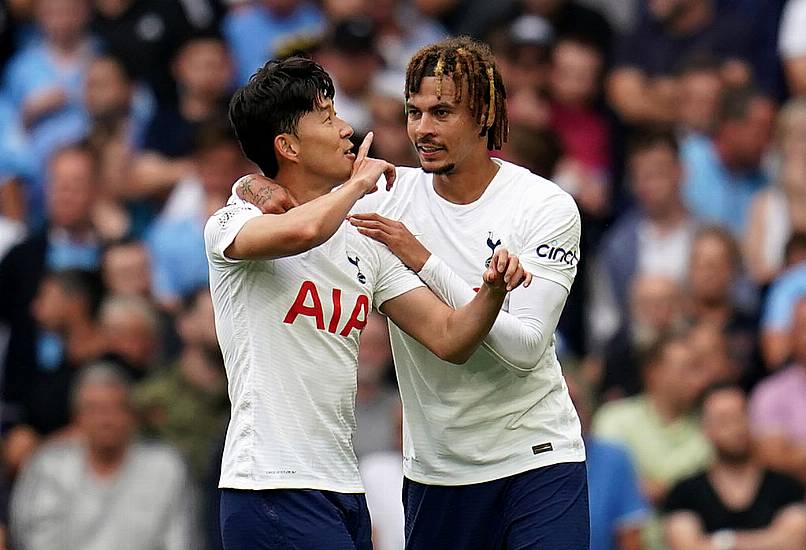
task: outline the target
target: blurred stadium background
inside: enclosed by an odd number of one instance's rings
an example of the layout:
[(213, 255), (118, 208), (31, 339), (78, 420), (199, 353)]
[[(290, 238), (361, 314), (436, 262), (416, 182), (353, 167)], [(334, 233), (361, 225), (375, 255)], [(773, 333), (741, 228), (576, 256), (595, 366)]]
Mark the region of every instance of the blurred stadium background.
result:
[[(739, 385), (750, 411), (727, 418), (750, 430), (754, 458), (768, 468), (786, 473), (780, 485), (803, 500), (806, 454), (806, 98), (806, 0), (0, 0), (0, 370), (3, 479), (0, 503), (1, 549), (219, 549), (216, 513), (217, 464), (228, 414), (225, 377), (215, 337), (202, 232), (206, 217), (224, 203), (235, 179), (256, 169), (243, 158), (225, 117), (229, 95), (270, 57), (295, 53), (311, 54), (335, 77), (337, 110), (356, 130), (355, 140), (374, 129), (373, 154), (399, 165), (417, 165), (406, 134), (402, 92), (405, 65), (416, 49), (450, 35), (467, 34), (490, 43), (506, 83), (512, 133), (499, 155), (554, 181), (576, 198), (583, 218), (582, 262), (557, 334), (561, 361), (588, 435), (593, 548), (665, 548), (661, 522), (690, 492), (677, 484), (711, 465), (718, 444), (698, 420), (701, 395), (716, 382)], [(357, 403), (359, 455), (380, 550), (401, 550), (400, 409), (384, 320), (374, 317), (362, 336)], [(121, 453), (125, 460), (100, 476), (87, 456)], [(748, 513), (739, 528), (763, 529), (771, 525)], [(733, 548), (717, 536), (709, 548)]]

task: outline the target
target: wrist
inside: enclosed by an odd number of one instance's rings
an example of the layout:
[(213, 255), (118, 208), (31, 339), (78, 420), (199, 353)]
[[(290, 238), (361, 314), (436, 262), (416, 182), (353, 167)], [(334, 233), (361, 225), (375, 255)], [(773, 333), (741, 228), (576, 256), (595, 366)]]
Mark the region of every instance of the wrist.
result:
[(479, 292), (485, 291), (494, 297), (499, 298), (506, 296), (507, 292), (506, 287), (500, 287), (489, 283), (485, 280), (479, 290)]
[(412, 258), (408, 267), (416, 273), (419, 274), (430, 260), (434, 257), (429, 251), (423, 250), (422, 254), (417, 254), (415, 258)]

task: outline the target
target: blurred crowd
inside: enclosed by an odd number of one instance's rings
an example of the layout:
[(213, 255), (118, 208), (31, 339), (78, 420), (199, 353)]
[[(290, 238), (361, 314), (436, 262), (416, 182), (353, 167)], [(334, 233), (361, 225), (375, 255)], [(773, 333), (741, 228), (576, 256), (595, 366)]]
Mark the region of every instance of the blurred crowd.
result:
[[(374, 130), (373, 155), (400, 165), (418, 165), (406, 134), (402, 84), (406, 64), (416, 49), (450, 35), (467, 34), (490, 43), (505, 81), (511, 129), (509, 141), (497, 155), (552, 180), (576, 198), (583, 220), (582, 262), (556, 337), (564, 370), (587, 435), (593, 549), (804, 549), (806, 539), (806, 230), (806, 0), (0, 0), (0, 388), (3, 462), (0, 505), (0, 550), (219, 549), (216, 486), (228, 404), (221, 354), (216, 341), (203, 240), (203, 223), (227, 200), (234, 180), (256, 169), (243, 156), (225, 116), (229, 97), (268, 58), (296, 53), (314, 56), (335, 78), (335, 107), (360, 138)], [(385, 322), (376, 315), (361, 336), (356, 444), (379, 550), (402, 549), (400, 434), (402, 422)]]

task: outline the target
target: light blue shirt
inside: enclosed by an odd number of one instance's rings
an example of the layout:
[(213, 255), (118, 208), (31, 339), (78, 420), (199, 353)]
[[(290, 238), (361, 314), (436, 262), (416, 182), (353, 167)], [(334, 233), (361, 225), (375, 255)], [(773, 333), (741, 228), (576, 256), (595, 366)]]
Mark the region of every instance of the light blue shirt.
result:
[(633, 463), (625, 449), (616, 444), (602, 441), (597, 438), (588, 436), (585, 440), (588, 476), (590, 516), (591, 550), (617, 550), (617, 533), (620, 528), (631, 525), (640, 526), (648, 517), (650, 510), (640, 491), (638, 479)]
[[(28, 202), (30, 222), (34, 227), (39, 226), (44, 218), (44, 185), (47, 162), (52, 153), (59, 148), (78, 141), (86, 135), (87, 128), (86, 117), (83, 110), (83, 91), (86, 72), (92, 57), (87, 55), (80, 61), (65, 65), (56, 62), (44, 41), (34, 41), (10, 60), (3, 79), (3, 94), (17, 114), (21, 113), (23, 105), (32, 96), (56, 88), (63, 90), (68, 97), (64, 106), (42, 118), (27, 132), (24, 154), (19, 160), (19, 166), (29, 169), (26, 196)], [(90, 40), (87, 44), (88, 53), (97, 52), (97, 44)]]
[(152, 273), (154, 292), (157, 297), (163, 300), (167, 300), (185, 297), (208, 283), (208, 268), (204, 242), (204, 221), (193, 218), (158, 220), (147, 234), (146, 241), (152, 261)]
[(727, 228), (737, 237), (743, 237), (751, 201), (755, 194), (768, 183), (769, 179), (762, 171), (739, 173), (729, 172), (722, 163), (710, 139), (700, 135), (689, 135), (681, 145), (681, 156), (686, 172), (686, 179), (683, 190), (684, 199), (690, 211), (698, 218), (706, 222), (719, 224)]
[(324, 30), (324, 19), (319, 9), (309, 3), (304, 2), (286, 17), (279, 17), (259, 3), (230, 11), (223, 21), (223, 32), (235, 61), (237, 77), (240, 86), (245, 84), (253, 73), (275, 55), (277, 48), (290, 38), (297, 35), (318, 36)]
[(794, 307), (801, 298), (806, 296), (806, 262), (801, 262), (783, 273), (772, 283), (767, 296), (762, 317), (762, 329), (767, 330), (786, 330), (791, 327)]

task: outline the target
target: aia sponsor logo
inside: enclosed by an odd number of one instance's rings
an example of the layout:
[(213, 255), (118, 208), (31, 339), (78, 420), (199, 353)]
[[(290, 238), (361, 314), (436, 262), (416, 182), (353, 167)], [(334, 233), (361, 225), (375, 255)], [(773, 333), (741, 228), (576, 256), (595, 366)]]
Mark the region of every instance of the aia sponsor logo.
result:
[(313, 281), (303, 281), (294, 302), (283, 319), (284, 323), (293, 325), (300, 316), (312, 318), (318, 330), (326, 331), (332, 334), (338, 334), (344, 337), (348, 337), (353, 329), (357, 329), (360, 333), (366, 325), (370, 307), (368, 296), (362, 294), (357, 296), (356, 301), (348, 318), (342, 326), (342, 290), (337, 288), (331, 289), (332, 315), (325, 326), (325, 315), (319, 290)]

